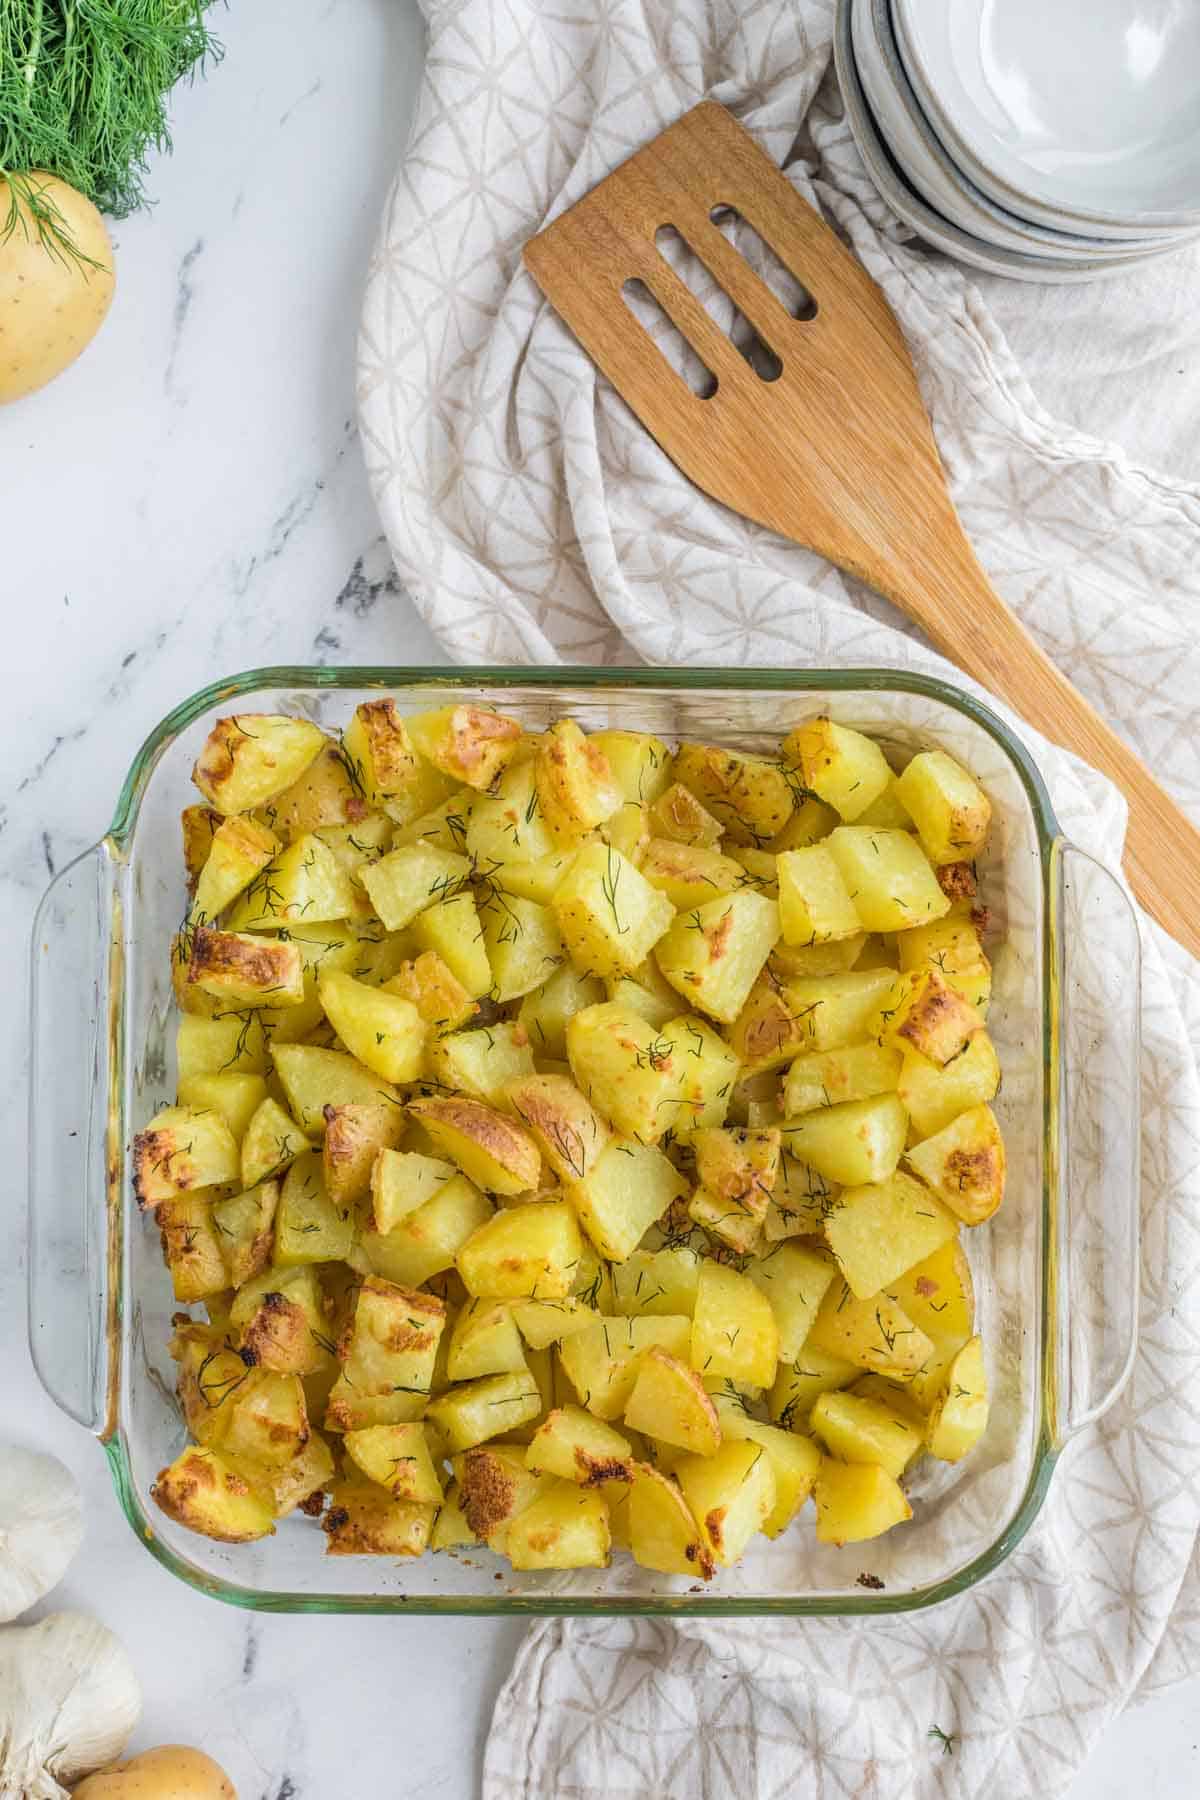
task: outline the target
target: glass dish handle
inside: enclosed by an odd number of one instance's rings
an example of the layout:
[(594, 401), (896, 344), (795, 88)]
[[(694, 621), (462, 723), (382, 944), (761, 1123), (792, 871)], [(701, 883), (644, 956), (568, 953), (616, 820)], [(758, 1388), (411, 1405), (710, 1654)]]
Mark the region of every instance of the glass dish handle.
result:
[(42, 898), (35, 917), (31, 949), (30, 1161), (28, 1271), (29, 1337), (32, 1359), (46, 1391), (66, 1413), (93, 1432), (105, 1433), (117, 1352), (109, 1314), (116, 1292), (111, 1263), (119, 1253), (120, 1205), (109, 1206), (110, 1115), (115, 1117), (119, 1066), (113, 1023), (121, 988), (120, 902), (116, 859), (108, 842), (100, 842), (59, 873)]
[(1137, 1342), (1140, 1275), (1140, 1091), (1141, 953), (1137, 915), (1125, 888), (1113, 873), (1075, 845), (1062, 841), (1055, 847), (1058, 965), (1057, 993), (1061, 1119), (1054, 1255), (1058, 1319), (1056, 1436), (1060, 1444), (1102, 1415), (1118, 1396), (1131, 1370)]

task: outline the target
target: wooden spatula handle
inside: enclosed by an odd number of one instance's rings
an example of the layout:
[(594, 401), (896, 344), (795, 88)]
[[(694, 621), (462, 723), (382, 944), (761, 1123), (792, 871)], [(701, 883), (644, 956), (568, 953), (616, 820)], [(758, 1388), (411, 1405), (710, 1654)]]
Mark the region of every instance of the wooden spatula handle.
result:
[(1111, 778), (1127, 798), (1129, 813), (1124, 864), (1132, 889), (1145, 910), (1194, 955), (1200, 957), (1200, 832), (1155, 778), (1138, 754), (1114, 731), (1061, 672), (995, 592), (963, 536), (953, 542), (943, 530), (939, 549), (903, 571), (894, 563), (866, 574), (868, 580), (922, 622), (937, 647), (989, 690), (1001, 696), (1049, 740), (1068, 749)]

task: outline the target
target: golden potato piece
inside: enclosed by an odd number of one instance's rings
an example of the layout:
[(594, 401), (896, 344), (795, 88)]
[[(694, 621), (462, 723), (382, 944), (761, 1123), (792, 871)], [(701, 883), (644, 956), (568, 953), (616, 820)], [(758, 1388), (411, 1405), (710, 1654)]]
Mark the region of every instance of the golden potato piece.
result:
[(313, 723), (280, 715), (246, 714), (219, 719), (212, 729), (193, 770), (193, 780), (211, 806), (224, 815), (251, 811), (291, 785), (320, 752), (326, 741), (324, 733)]

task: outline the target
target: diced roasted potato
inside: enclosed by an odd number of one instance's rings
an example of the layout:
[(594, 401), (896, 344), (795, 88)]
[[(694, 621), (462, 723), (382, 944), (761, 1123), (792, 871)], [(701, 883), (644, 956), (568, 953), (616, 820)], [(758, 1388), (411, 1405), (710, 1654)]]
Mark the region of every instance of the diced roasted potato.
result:
[(732, 843), (762, 846), (779, 834), (791, 819), (796, 799), (794, 778), (777, 762), (765, 757), (722, 747), (685, 743), (677, 752), (672, 770), (675, 780), (690, 790), (719, 821)]
[(627, 1316), (654, 1315), (693, 1315), (702, 1261), (695, 1250), (687, 1247), (653, 1250), (636, 1250), (623, 1262), (613, 1266), (613, 1311)]
[(447, 965), (460, 983), (474, 999), (491, 992), (493, 979), (482, 925), (474, 896), (465, 890), (447, 895), (421, 913), (413, 923), (413, 935), (420, 948), (436, 952)]
[[(770, 842), (769, 848), (777, 854), (787, 850), (805, 848), (828, 836), (840, 821), (836, 810), (812, 794), (805, 794), (798, 787), (794, 795), (795, 806), (789, 821)], [(789, 778), (794, 782), (796, 778), (794, 771), (789, 767)]]
[(876, 1464), (897, 1480), (922, 1447), (923, 1437), (921, 1429), (898, 1412), (875, 1400), (853, 1393), (837, 1391), (822, 1394), (813, 1405), (810, 1428), (834, 1456), (853, 1464)]
[(674, 1135), (681, 1144), (691, 1141), (699, 1130), (721, 1127), (727, 1115), (739, 1069), (738, 1057), (708, 1023), (694, 1013), (670, 1019), (660, 1035), (677, 1045), (679, 1054), (673, 1057), (673, 1065), (678, 1077), (678, 1103), (673, 1122)]
[(371, 1212), (373, 1228), (381, 1234), (389, 1234), (400, 1221), (421, 1207), (452, 1179), (455, 1173), (454, 1164), (417, 1152), (386, 1148), (378, 1154), (370, 1174)]
[(566, 1059), (566, 1023), (575, 1013), (605, 1000), (604, 986), (598, 977), (580, 975), (568, 962), (550, 974), (543, 986), (523, 999), (518, 1014), (518, 1023), (526, 1030), (535, 1058)]
[(678, 843), (710, 848), (718, 843), (724, 827), (703, 805), (693, 792), (675, 781), (663, 791), (649, 809), (651, 835)]
[(413, 1100), (409, 1106), (410, 1115), (418, 1119), (434, 1144), (482, 1189), (505, 1195), (514, 1195), (537, 1188), (542, 1162), (536, 1142), (514, 1118), (484, 1103), (461, 1096), (438, 1096)]
[(763, 1222), (734, 1203), (720, 1200), (703, 1188), (698, 1186), (688, 1204), (688, 1218), (738, 1257), (745, 1257), (757, 1252), (762, 1238)]
[(468, 704), (460, 704), (413, 716), (406, 722), (412, 743), (424, 758), (453, 779), (479, 791), (487, 789), (511, 761), (523, 734), (519, 722), (488, 709)]
[(197, 927), (191, 934), (187, 974), (188, 985), (219, 1000), (232, 1009), (268, 1006), (273, 1008), (299, 1005), (304, 997), (303, 965), (297, 945), (268, 937)]
[(354, 1227), (349, 1208), (336, 1206), (326, 1191), (320, 1158), (314, 1153), (307, 1152), (292, 1164), (284, 1178), (280, 1203), (275, 1222), (275, 1263), (281, 1267), (342, 1261), (348, 1257), (353, 1243)]
[(751, 1073), (777, 1067), (801, 1054), (841, 1048), (864, 1041), (870, 1024), (897, 979), (891, 969), (854, 970), (835, 976), (794, 978), (783, 982), (767, 968), (749, 994), (730, 1035), (731, 1045)]
[(788, 1070), (784, 1091), (783, 1105), (786, 1118), (793, 1118), (816, 1109), (896, 1092), (902, 1063), (902, 1053), (897, 1049), (872, 1042), (830, 1051), (811, 1053), (796, 1058)]
[(193, 1193), (183, 1193), (160, 1201), (155, 1214), (164, 1258), (172, 1279), (174, 1296), (181, 1304), (188, 1304), (226, 1289), (229, 1279), (213, 1214), (213, 1203), (209, 1192), (203, 1190)]
[(231, 1322), (246, 1360), (256, 1366), (304, 1376), (325, 1367), (333, 1349), (325, 1300), (313, 1269), (309, 1265), (285, 1269), (272, 1267), (240, 1287), (231, 1307)]
[(514, 1569), (520, 1570), (604, 1567), (608, 1566), (611, 1536), (608, 1508), (600, 1493), (582, 1492), (571, 1483), (561, 1482), (521, 1511), (511, 1523), (506, 1538), (506, 1552)]
[(376, 806), (412, 793), (421, 786), (419, 761), (394, 699), (383, 698), (360, 704), (343, 735), (342, 756), (350, 780), (356, 792), (369, 804)]
[(778, 1129), (703, 1128), (693, 1131), (691, 1141), (696, 1161), (696, 1172), (699, 1185), (719, 1201), (739, 1207), (761, 1222), (778, 1175), (781, 1139)]
[(429, 907), (463, 892), (471, 872), (471, 864), (466, 856), (422, 842), (396, 848), (362, 871), (362, 883), (378, 916), (388, 931), (396, 931), (408, 925)]
[(160, 1509), (179, 1523), (210, 1538), (231, 1543), (249, 1542), (274, 1534), (274, 1516), (267, 1497), (214, 1450), (189, 1445), (170, 1466), (160, 1471), (150, 1491)]
[(335, 1475), (334, 1459), (326, 1441), (317, 1431), (311, 1431), (306, 1444), (291, 1461), (276, 1469), (267, 1471), (264, 1487), (276, 1518), (285, 1517), (331, 1485)]
[(560, 1364), (582, 1405), (603, 1420), (619, 1419), (631, 1394), (642, 1354), (656, 1343), (676, 1357), (687, 1357), (693, 1321), (685, 1317), (642, 1316), (634, 1318), (605, 1318), (564, 1340), (559, 1351)]
[[(442, 1433), (452, 1453), (469, 1450), (539, 1417), (542, 1411), (543, 1401), (536, 1379), (529, 1370), (483, 1378), (454, 1387), (430, 1401), (424, 1417)], [(523, 1470), (525, 1453), (517, 1451), (514, 1458)]]
[(266, 1096), (266, 1082), (260, 1075), (236, 1071), (198, 1074), (185, 1077), (178, 1083), (177, 1104), (195, 1111), (214, 1111), (224, 1119), (236, 1141), (241, 1145), (252, 1119)]
[(260, 1274), (271, 1264), (275, 1237), (275, 1221), (280, 1193), (279, 1183), (272, 1181), (264, 1181), (231, 1199), (214, 1203), (212, 1210), (212, 1224), (217, 1234), (229, 1273), (229, 1281), (236, 1289)]
[(764, 1257), (751, 1263), (745, 1273), (769, 1301), (778, 1329), (778, 1357), (781, 1362), (794, 1362), (805, 1344), (825, 1294), (837, 1272), (831, 1260), (817, 1248), (794, 1242), (780, 1242)]
[(887, 785), (872, 803), (858, 814), (854, 822), (860, 825), (888, 829), (912, 830), (913, 824), (912, 818), (900, 797), (897, 777), (891, 774)]
[(303, 1387), (299, 1376), (255, 1369), (231, 1397), (228, 1406), (229, 1417), (221, 1441), (222, 1453), (237, 1465), (251, 1472), (280, 1468), (300, 1454), (308, 1440), (309, 1428)]
[(320, 1524), (327, 1537), (326, 1550), (327, 1555), (374, 1555), (419, 1557), (428, 1548), (436, 1507), (394, 1499), (377, 1485), (359, 1480), (335, 1482), (331, 1494), (331, 1503)]
[(535, 1432), (526, 1451), (526, 1467), (589, 1487), (617, 1480), (630, 1481), (635, 1457), (629, 1439), (616, 1429), (579, 1407), (569, 1405), (552, 1410)]
[(192, 779), (210, 805), (224, 815), (251, 811), (289, 786), (318, 755), (327, 740), (320, 728), (310, 722), (278, 715), (246, 714), (219, 719), (211, 730), (193, 770)]
[(183, 858), (189, 896), (194, 896), (200, 874), (209, 855), (213, 838), (222, 821), (222, 814), (209, 806), (192, 805), (183, 809), (180, 816)]
[(510, 1084), (524, 1079), (535, 1079), (533, 1054), (524, 1028), (515, 1022), (498, 1024), (448, 1034), (435, 1041), (430, 1051), (429, 1062), (431, 1075), (445, 1088), (488, 1103), (497, 1109), (510, 1110), (508, 1091)]
[(504, 771), (494, 792), (478, 794), (473, 799), (466, 831), (466, 852), (481, 872), (500, 876), (505, 864), (535, 862), (555, 853), (555, 841), (542, 816), (535, 781), (533, 760), (512, 765)]
[(833, 722), (829, 717), (818, 717), (797, 728), (784, 740), (783, 756), (798, 768), (804, 785), (848, 822), (856, 819), (888, 788), (892, 773), (878, 745), (861, 733)]
[(846, 1388), (861, 1375), (861, 1366), (840, 1357), (828, 1355), (807, 1341), (796, 1359), (791, 1364), (781, 1362), (767, 1402), (770, 1415), (783, 1428), (794, 1432), (807, 1433), (812, 1408), (821, 1393)]
[(905, 1161), (966, 1224), (977, 1225), (992, 1215), (1003, 1200), (1006, 1166), (1003, 1138), (990, 1107), (981, 1104), (962, 1113), (941, 1131), (906, 1150)]
[(936, 920), (948, 911), (950, 904), (917, 838), (908, 832), (843, 824), (831, 834), (826, 844), (839, 868), (847, 890), (863, 926), (871, 932), (901, 931)]
[(940, 1067), (916, 1050), (905, 1048), (897, 1089), (900, 1098), (911, 1118), (913, 1128), (921, 1138), (933, 1137), (962, 1113), (994, 1098), (1000, 1086), (1000, 1068), (994, 1045), (984, 1029), (971, 1035), (960, 1055)]
[(606, 757), (611, 774), (625, 801), (650, 807), (666, 789), (670, 781), (670, 754), (665, 743), (653, 734), (620, 730), (601, 730), (590, 735), (590, 743)]
[(528, 899), (545, 906), (550, 904), (575, 859), (576, 848), (532, 861), (506, 864), (490, 878), (509, 895)]
[(982, 850), (990, 827), (991, 805), (985, 792), (963, 766), (943, 751), (925, 751), (915, 755), (897, 781), (898, 796), (914, 820), (927, 856), (937, 865), (971, 860)]
[(687, 1456), (674, 1470), (682, 1493), (700, 1528), (701, 1538), (717, 1566), (732, 1566), (742, 1557), (751, 1537), (764, 1528), (776, 1505), (776, 1485), (773, 1465), (764, 1447), (747, 1440), (729, 1439), (711, 1456)]
[(957, 1237), (957, 1219), (924, 1184), (897, 1168), (889, 1177), (875, 1183), (844, 1188), (825, 1221), (824, 1234), (843, 1276), (857, 1298), (866, 1299), (880, 1291), (914, 1264), (920, 1262)]
[(690, 1359), (693, 1368), (703, 1376), (724, 1376), (760, 1387), (768, 1386), (775, 1378), (779, 1347), (779, 1331), (769, 1300), (748, 1277), (725, 1265), (706, 1261), (701, 1267), (691, 1328)]
[(419, 1285), (454, 1265), (456, 1255), (475, 1230), (493, 1215), (492, 1203), (464, 1176), (458, 1174), (438, 1189), (431, 1198), (403, 1216), (388, 1233), (365, 1232), (362, 1246), (374, 1271), (405, 1285)]
[(736, 890), (743, 884), (744, 872), (740, 864), (711, 846), (681, 843), (667, 837), (651, 837), (643, 847), (640, 862), (641, 873), (647, 882), (677, 909), (685, 911)]
[(506, 1082), (506, 1100), (527, 1127), (549, 1165), (564, 1183), (585, 1179), (611, 1138), (606, 1124), (574, 1082), (567, 1076), (523, 1073)]
[(846, 1281), (837, 1278), (825, 1294), (815, 1322), (801, 1357), (805, 1356), (809, 1347), (859, 1365), (863, 1368), (899, 1376), (913, 1373), (922, 1367), (933, 1350), (933, 1343), (887, 1294), (877, 1294), (868, 1299), (856, 1299)]
[(564, 1298), (570, 1291), (582, 1248), (575, 1212), (563, 1202), (541, 1202), (515, 1206), (499, 1212), (477, 1229), (457, 1253), (456, 1265), (470, 1293), (478, 1297), (505, 1299), (530, 1298), (547, 1299)]
[(436, 1036), (455, 1030), (468, 1023), (480, 1009), (477, 1003), (439, 955), (433, 951), (422, 951), (413, 961), (404, 961), (397, 973), (383, 984), (387, 991), (394, 992), (415, 1006), (422, 1019)]
[(553, 895), (552, 909), (570, 958), (578, 971), (603, 977), (632, 973), (661, 938), (675, 916), (670, 902), (645, 879), (635, 865), (610, 845), (590, 843), (578, 852)]
[(337, 1352), (344, 1378), (361, 1394), (389, 1394), (395, 1392), (429, 1393), (439, 1340), (445, 1325), (446, 1309), (442, 1300), (427, 1292), (405, 1288), (373, 1275), (365, 1278), (358, 1289), (353, 1312), (338, 1341)]
[(788, 945), (811, 947), (833, 941), (855, 939), (862, 933), (862, 925), (837, 863), (826, 846), (818, 844), (807, 848), (781, 853), (777, 860), (780, 914), (783, 938)]
[(532, 900), (507, 894), (493, 881), (485, 885), (478, 909), (486, 954), (492, 975), (492, 996), (500, 1005), (523, 997), (542, 984), (550, 973), (565, 961), (565, 950), (553, 910)]
[(821, 1460), (820, 1449), (811, 1437), (762, 1422), (748, 1413), (744, 1404), (735, 1398), (718, 1396), (714, 1400), (724, 1440), (745, 1441), (761, 1446), (770, 1463), (775, 1480), (775, 1503), (762, 1526), (763, 1534), (769, 1538), (777, 1538), (796, 1516), (810, 1495)]
[(926, 1442), (930, 1454), (944, 1461), (957, 1462), (971, 1450), (982, 1435), (988, 1423), (989, 1406), (982, 1340), (975, 1335), (957, 1354), (949, 1367), (944, 1390), (933, 1406), (928, 1423)]
[(956, 1237), (888, 1283), (889, 1295), (930, 1338), (936, 1341), (952, 1337), (961, 1343), (972, 1334), (974, 1327), (974, 1293), (970, 1267), (960, 1242)]
[(427, 1029), (415, 1005), (396, 994), (367, 984), (342, 971), (330, 971), (318, 979), (318, 994), (322, 1007), (343, 1045), (363, 1066), (392, 1083), (412, 1082), (422, 1073)]
[(596, 1310), (587, 1304), (575, 1293), (562, 1298), (551, 1300), (525, 1300), (512, 1303), (512, 1313), (522, 1336), (532, 1351), (545, 1349), (593, 1323), (597, 1315)]
[(634, 803), (625, 802), (598, 829), (598, 835), (603, 842), (617, 850), (635, 866), (639, 865), (642, 850), (649, 837), (646, 809)]
[(881, 1042), (905, 1049), (911, 1047), (941, 1067), (962, 1053), (972, 1036), (983, 1029), (985, 1023), (976, 1009), (933, 968), (896, 975), (891, 992), (884, 997), (872, 1027)]
[(452, 1479), (446, 1491), (443, 1504), (437, 1514), (430, 1539), (430, 1548), (435, 1551), (470, 1547), (478, 1544), (480, 1540), (467, 1522), (461, 1503), (461, 1491), (457, 1479)]
[(837, 1545), (863, 1541), (882, 1535), (894, 1525), (912, 1518), (912, 1509), (897, 1481), (880, 1466), (848, 1463), (824, 1457), (814, 1487), (816, 1510), (816, 1534), (819, 1542)]
[(526, 1469), (523, 1449), (514, 1443), (476, 1445), (454, 1456), (452, 1465), (459, 1489), (459, 1503), (469, 1530), (498, 1554), (507, 1552), (510, 1529), (518, 1517), (557, 1486), (555, 1478)]
[(317, 836), (309, 834), (296, 839), (257, 874), (234, 905), (228, 921), (231, 931), (280, 931), (293, 924), (310, 926), (320, 922), (346, 919), (355, 908), (355, 889), (331, 848)]
[(539, 743), (535, 756), (536, 785), (543, 818), (559, 845), (571, 846), (617, 811), (625, 797), (614, 776), (603, 749), (594, 738), (587, 738), (573, 720), (560, 719), (551, 726)]
[(744, 889), (709, 902), (679, 917), (656, 945), (655, 956), (662, 973), (696, 1009), (726, 1024), (736, 1020), (780, 932), (778, 904)]
[(627, 1426), (700, 1456), (713, 1456), (722, 1441), (716, 1410), (700, 1378), (687, 1364), (656, 1345), (652, 1347), (640, 1358), (632, 1391), (623, 1411)]
[(772, 952), (767, 969), (783, 982), (795, 979), (844, 973), (858, 964), (871, 939), (862, 931), (854, 936), (811, 945), (789, 945), (781, 941)]
[(840, 1191), (838, 1184), (827, 1179), (806, 1163), (789, 1153), (785, 1136), (779, 1178), (764, 1221), (764, 1238), (767, 1243), (774, 1243), (802, 1235), (820, 1236), (831, 1205)]
[(465, 1381), (496, 1374), (520, 1372), (526, 1368), (525, 1348), (509, 1302), (469, 1298), (454, 1323), (449, 1340), (447, 1374), (451, 1382)]
[(275, 1068), (294, 1117), (309, 1138), (322, 1138), (325, 1130), (325, 1108), (350, 1103), (374, 1106), (389, 1104), (399, 1107), (400, 1097), (394, 1086), (350, 1055), (311, 1044), (275, 1044), (272, 1051)]
[(133, 1141), (134, 1190), (140, 1207), (147, 1210), (174, 1196), (239, 1179), (240, 1162), (237, 1144), (224, 1118), (214, 1110), (199, 1111), (186, 1107), (170, 1107), (161, 1109)]
[(393, 1499), (429, 1506), (440, 1506), (443, 1498), (442, 1483), (433, 1465), (423, 1423), (415, 1422), (374, 1426), (347, 1432), (343, 1440), (346, 1453), (368, 1479), (386, 1490)]
[(637, 1014), (613, 1003), (604, 1003), (575, 1012), (566, 1025), (566, 1045), (573, 1076), (584, 1095), (626, 1136), (647, 1143), (655, 1143), (674, 1122), (683, 1054), (673, 1037), (656, 1031)]
[(601, 1255), (618, 1264), (635, 1250), (647, 1230), (687, 1188), (687, 1183), (657, 1146), (612, 1137), (582, 1180), (567, 1183), (567, 1195), (586, 1233)]
[(403, 1115), (394, 1107), (345, 1103), (340, 1106), (327, 1106), (324, 1110), (326, 1128), (322, 1153), (322, 1169), (326, 1190), (331, 1201), (340, 1208), (353, 1207), (364, 1198), (370, 1187), (373, 1168), (382, 1151), (394, 1149), (400, 1143), (404, 1129)]
[(677, 1483), (645, 1462), (634, 1463), (629, 1501), (629, 1528), (632, 1553), (641, 1567), (665, 1573), (710, 1580), (715, 1570), (712, 1552), (702, 1537), (695, 1518)]
[(353, 782), (342, 747), (327, 737), (318, 754), (298, 778), (285, 789), (264, 803), (259, 810), (259, 819), (286, 843), (306, 834), (334, 827), (353, 828), (365, 819), (369, 811), (365, 798)]
[(828, 1178), (844, 1185), (884, 1182), (895, 1170), (905, 1143), (908, 1118), (896, 1094), (882, 1094), (872, 1098), (821, 1108), (789, 1121), (782, 1127), (783, 1140), (790, 1152)]
[(236, 815), (222, 821), (213, 833), (207, 857), (199, 873), (189, 919), (193, 925), (211, 924), (270, 862), (280, 847), (272, 831), (250, 818)]

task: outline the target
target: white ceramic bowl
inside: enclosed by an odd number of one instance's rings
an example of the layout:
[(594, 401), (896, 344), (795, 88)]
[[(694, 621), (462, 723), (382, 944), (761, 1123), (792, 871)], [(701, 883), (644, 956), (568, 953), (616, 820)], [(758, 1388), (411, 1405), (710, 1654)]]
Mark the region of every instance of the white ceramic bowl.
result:
[(1001, 206), (1054, 228), (1134, 235), (1193, 228), (1200, 223), (1200, 6), (1193, 0), (952, 0), (892, 0), (899, 49), (921, 105), (962, 170)]
[(1072, 234), (1029, 223), (998, 206), (957, 168), (921, 110), (900, 58), (892, 27), (889, 0), (850, 0), (851, 32), (856, 68), (878, 130), (910, 185), (950, 222), (996, 247), (1069, 261), (1095, 261), (1173, 246), (1177, 239), (1148, 238), (1139, 243)]
[(999, 248), (967, 232), (939, 213), (909, 184), (884, 143), (868, 105), (855, 62), (852, 40), (851, 0), (838, 0), (834, 37), (835, 65), (849, 126), (872, 182), (891, 209), (927, 243), (966, 264), (993, 274), (1045, 284), (1078, 284), (1104, 279), (1140, 266), (1146, 259), (1145, 253), (1090, 262), (1072, 262)]

